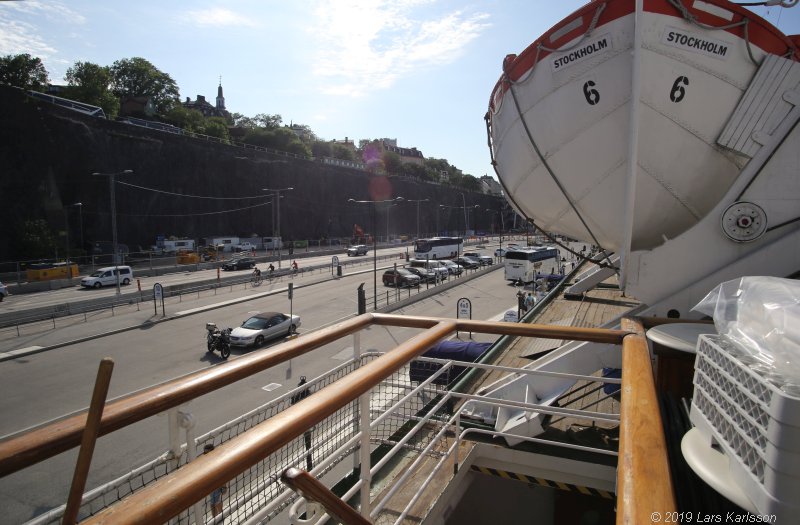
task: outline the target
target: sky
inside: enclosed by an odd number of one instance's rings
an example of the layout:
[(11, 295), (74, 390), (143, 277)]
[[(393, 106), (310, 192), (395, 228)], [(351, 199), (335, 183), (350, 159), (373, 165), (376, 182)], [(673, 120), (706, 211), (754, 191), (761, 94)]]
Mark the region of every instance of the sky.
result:
[[(464, 172), (476, 176), (493, 176), (484, 120), (490, 94), (500, 75), (503, 57), (510, 53), (520, 54), (529, 44), (570, 13), (587, 2), (574, 0), (246, 0), (186, 1), (140, 0), (136, 2), (81, 0), (0, 1), (0, 55), (27, 53), (41, 58), (54, 84), (60, 84), (67, 69), (79, 60), (107, 66), (118, 60), (142, 56), (175, 80), (183, 100), (203, 95), (213, 104), (221, 77), (227, 110), (251, 117), (260, 113), (281, 115), (284, 123), (307, 124), (321, 140), (393, 138), (400, 147), (419, 149), (425, 157), (443, 158)], [(800, 6), (793, 9), (756, 8), (756, 12), (788, 35), (800, 33)]]

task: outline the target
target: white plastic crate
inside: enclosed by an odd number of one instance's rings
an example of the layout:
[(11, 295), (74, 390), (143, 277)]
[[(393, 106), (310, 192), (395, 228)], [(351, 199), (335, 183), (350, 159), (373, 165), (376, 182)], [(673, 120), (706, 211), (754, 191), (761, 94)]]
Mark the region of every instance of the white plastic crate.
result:
[(783, 516), (796, 515), (800, 510), (800, 396), (782, 390), (779, 382), (771, 380), (768, 369), (757, 365), (754, 359), (744, 355), (733, 343), (718, 335), (701, 335), (698, 341), (694, 380), (695, 387), (690, 416), (692, 422), (708, 440), (710, 445), (719, 445), (729, 459), (732, 478), (742, 489), (760, 513)]

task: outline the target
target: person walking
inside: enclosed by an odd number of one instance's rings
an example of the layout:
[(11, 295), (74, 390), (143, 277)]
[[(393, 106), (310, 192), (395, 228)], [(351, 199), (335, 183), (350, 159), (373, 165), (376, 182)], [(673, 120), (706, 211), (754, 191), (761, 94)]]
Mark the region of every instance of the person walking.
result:
[(532, 293), (533, 292), (528, 292), (527, 296), (525, 298), (525, 308), (526, 312), (532, 309), (535, 305), (536, 300)]
[[(210, 496), (210, 500), (212, 515), (214, 517), (218, 516), (222, 511), (222, 505), (223, 507), (222, 499), (223, 495), (227, 492), (227, 486), (223, 484), (223, 486), (213, 491)], [(204, 446), (204, 454), (208, 453), (214, 450), (214, 445), (209, 443)]]

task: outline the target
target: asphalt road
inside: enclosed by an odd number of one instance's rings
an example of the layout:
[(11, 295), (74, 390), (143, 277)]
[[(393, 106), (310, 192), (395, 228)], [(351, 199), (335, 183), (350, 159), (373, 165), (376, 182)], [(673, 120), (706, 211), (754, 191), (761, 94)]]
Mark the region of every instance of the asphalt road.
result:
[[(104, 357), (114, 358), (115, 366), (109, 394), (110, 399), (217, 364), (220, 358), (206, 352), (204, 323), (211, 320), (221, 326), (235, 326), (254, 313), (273, 310), (289, 312), (289, 304), (284, 283), (264, 284), (257, 289), (232, 290), (226, 297), (207, 296), (168, 307), (186, 310), (236, 298), (258, 296), (247, 301), (160, 323), (144, 323), (154, 312), (136, 312), (91, 320), (48, 331), (41, 338), (69, 340), (81, 335), (90, 336), (125, 325), (138, 328), (0, 362), (0, 383), (4, 387), (0, 399), (0, 435), (8, 435), (87, 408), (99, 361)], [(187, 408), (197, 419), (196, 435), (201, 435), (283, 394), (295, 386), (300, 375), (314, 377), (340, 364), (352, 348), (352, 339), (346, 338), (317, 349), (311, 353), (193, 401)], [(0, 523), (22, 523), (65, 501), (77, 454), (77, 449), (0, 480)], [(167, 417), (157, 416), (100, 439), (95, 452), (88, 487), (104, 483), (161, 454), (168, 448)], [(504, 281), (502, 269), (468, 281), (456, 287), (415, 303), (397, 312), (418, 315), (456, 317), (456, 300), (465, 296), (472, 301), (474, 319), (496, 319), (515, 304), (514, 289)], [(356, 287), (362, 282), (370, 282), (372, 277), (368, 273), (296, 288), (292, 305), (293, 313), (301, 315), (300, 335), (350, 316), (356, 311)], [(362, 348), (386, 351), (419, 332), (415, 329), (373, 327), (362, 334)], [(233, 350), (231, 360), (250, 350)], [(277, 293), (265, 296), (271, 286)], [(268, 347), (253, 351), (270, 351)]]

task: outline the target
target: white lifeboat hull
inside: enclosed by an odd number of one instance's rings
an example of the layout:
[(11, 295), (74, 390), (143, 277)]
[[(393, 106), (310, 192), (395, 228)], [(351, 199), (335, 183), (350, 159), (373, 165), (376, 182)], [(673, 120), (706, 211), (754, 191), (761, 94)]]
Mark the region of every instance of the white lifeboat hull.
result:
[[(487, 117), (493, 158), (500, 182), (513, 206), (543, 229), (597, 244), (612, 251), (651, 249), (691, 228), (711, 210), (734, 181), (749, 158), (717, 145), (717, 140), (766, 53), (785, 54), (791, 41), (762, 19), (726, 1), (682, 2), (698, 21), (718, 27), (749, 19), (747, 35), (742, 25), (729, 29), (708, 30), (688, 21), (668, 0), (645, 1), (641, 21), (641, 46), (635, 51), (635, 12), (633, 0), (594, 1), (555, 26), (520, 55), (506, 57), (504, 73), (493, 92)], [(632, 213), (626, 211), (626, 192), (631, 171), (636, 176)], [(639, 98), (632, 102), (635, 53), (639, 52)], [(632, 220), (631, 246), (625, 246), (626, 220)], [(636, 170), (629, 170), (630, 151), (636, 151)], [(631, 132), (638, 129), (638, 147), (632, 150)], [(631, 119), (632, 103), (638, 104), (635, 121)]]

